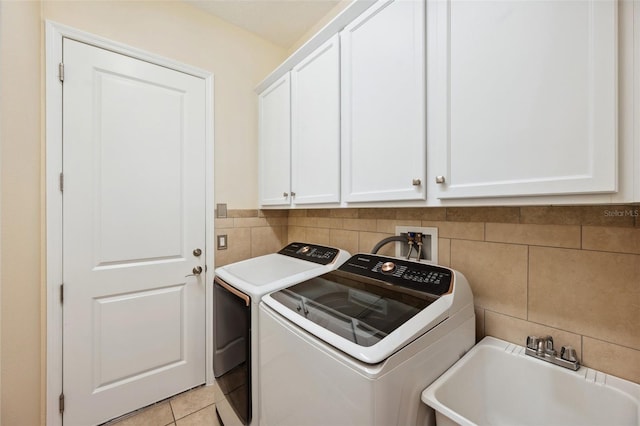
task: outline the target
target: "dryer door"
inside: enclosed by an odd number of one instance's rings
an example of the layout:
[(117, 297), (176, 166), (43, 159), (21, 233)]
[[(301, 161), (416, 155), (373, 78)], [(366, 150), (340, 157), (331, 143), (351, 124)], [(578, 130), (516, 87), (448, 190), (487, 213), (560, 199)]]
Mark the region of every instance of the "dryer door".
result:
[(215, 377), (219, 377), (247, 360), (247, 352), (250, 341), (250, 298), (216, 276), (214, 286), (214, 334), (213, 338), (214, 348), (213, 366)]
[(245, 424), (249, 424), (252, 416), (251, 393), (251, 301), (250, 297), (216, 276), (214, 282), (214, 307), (213, 342), (214, 346), (213, 367), (217, 383), (238, 416)]

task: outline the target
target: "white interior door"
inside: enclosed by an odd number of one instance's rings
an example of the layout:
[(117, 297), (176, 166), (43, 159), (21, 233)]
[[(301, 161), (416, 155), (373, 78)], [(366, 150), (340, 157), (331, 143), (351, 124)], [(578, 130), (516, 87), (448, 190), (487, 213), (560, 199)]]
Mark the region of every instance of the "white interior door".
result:
[[(68, 39), (63, 40), (65, 79), (63, 86), (63, 259), (64, 293), (63, 316), (63, 382), (65, 398), (64, 425), (97, 424), (205, 382), (205, 274), (188, 276), (194, 268), (205, 266), (205, 81), (200, 78)], [(202, 254), (197, 256), (194, 249), (202, 249)]]

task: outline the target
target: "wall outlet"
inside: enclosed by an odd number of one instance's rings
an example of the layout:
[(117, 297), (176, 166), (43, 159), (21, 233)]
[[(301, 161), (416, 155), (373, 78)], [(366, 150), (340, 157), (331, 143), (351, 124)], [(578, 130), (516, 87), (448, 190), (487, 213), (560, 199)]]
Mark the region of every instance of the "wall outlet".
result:
[[(396, 235), (401, 236), (407, 236), (409, 232), (417, 233), (421, 233), (423, 244), (420, 256), (420, 261), (437, 264), (438, 262), (438, 229), (433, 227), (396, 226)], [(396, 242), (396, 257), (403, 258), (407, 258), (409, 250), (408, 244), (404, 243)], [(418, 248), (416, 244), (414, 244), (410, 256), (410, 260), (416, 260), (418, 252)]]
[(228, 247), (228, 241), (227, 234), (223, 234), (221, 235), (217, 235), (217, 250), (226, 250)]

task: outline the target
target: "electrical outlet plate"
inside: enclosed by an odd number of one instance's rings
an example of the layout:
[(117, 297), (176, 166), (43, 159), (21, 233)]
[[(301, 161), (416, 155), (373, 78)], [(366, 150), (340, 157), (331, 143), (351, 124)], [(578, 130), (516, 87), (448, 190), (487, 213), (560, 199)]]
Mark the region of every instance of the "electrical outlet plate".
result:
[(217, 235), (217, 249), (220, 250), (226, 250), (228, 247), (228, 241), (227, 234), (223, 234), (221, 235)]
[[(399, 226), (396, 226), (396, 235), (401, 236), (406, 236), (408, 232), (422, 233), (423, 237), (423, 246), (420, 258), (421, 261), (437, 264), (438, 262), (438, 229), (434, 227)], [(396, 257), (402, 258), (406, 258), (408, 253), (408, 245), (405, 243), (396, 242)], [(417, 255), (417, 247), (415, 244), (411, 254), (411, 259), (414, 260)]]

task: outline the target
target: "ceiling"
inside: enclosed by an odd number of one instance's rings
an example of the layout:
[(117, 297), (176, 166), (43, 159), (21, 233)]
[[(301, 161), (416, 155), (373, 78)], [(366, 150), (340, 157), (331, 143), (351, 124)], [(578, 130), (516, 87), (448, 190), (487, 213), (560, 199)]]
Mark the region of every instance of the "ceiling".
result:
[(290, 48), (308, 30), (330, 11), (341, 0), (184, 0), (189, 3), (207, 12), (215, 15), (229, 22), (247, 30), (286, 49)]

